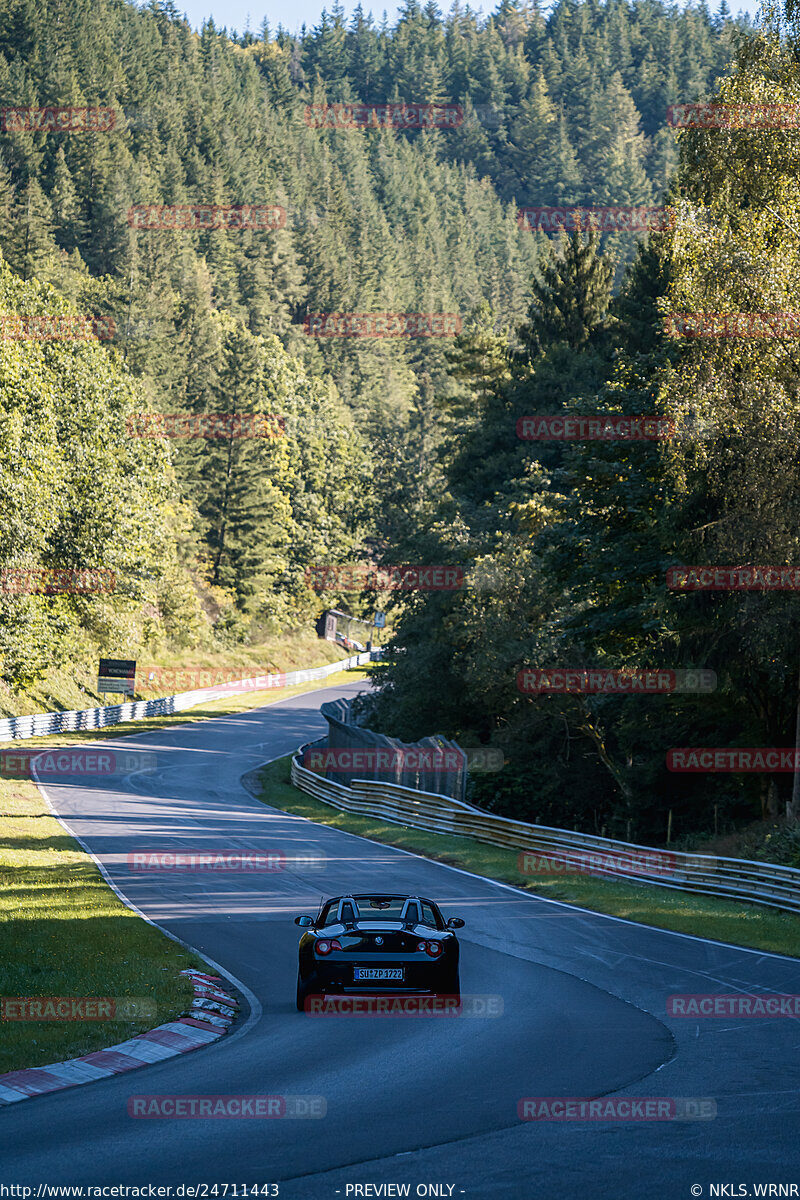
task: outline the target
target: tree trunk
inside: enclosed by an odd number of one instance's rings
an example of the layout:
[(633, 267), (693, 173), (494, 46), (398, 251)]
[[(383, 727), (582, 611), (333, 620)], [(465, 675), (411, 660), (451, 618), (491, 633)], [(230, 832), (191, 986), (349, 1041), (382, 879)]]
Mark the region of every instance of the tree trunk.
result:
[(579, 703), (583, 721), (577, 726), (578, 730), (586, 735), (593, 743), (601, 761), (608, 771), (614, 781), (627, 804), (628, 810), (632, 812), (632, 792), (631, 785), (617, 766), (612, 760), (606, 748), (603, 736), (593, 722), (591, 714), (585, 703)]

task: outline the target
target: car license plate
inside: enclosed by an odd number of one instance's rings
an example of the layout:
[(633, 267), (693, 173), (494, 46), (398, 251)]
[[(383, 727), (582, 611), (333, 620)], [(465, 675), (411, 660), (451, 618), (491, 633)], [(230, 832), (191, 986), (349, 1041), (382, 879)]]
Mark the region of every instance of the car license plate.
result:
[(384, 980), (397, 980), (402, 981), (404, 977), (404, 973), (403, 968), (361, 968), (355, 967), (354, 974), (355, 981)]

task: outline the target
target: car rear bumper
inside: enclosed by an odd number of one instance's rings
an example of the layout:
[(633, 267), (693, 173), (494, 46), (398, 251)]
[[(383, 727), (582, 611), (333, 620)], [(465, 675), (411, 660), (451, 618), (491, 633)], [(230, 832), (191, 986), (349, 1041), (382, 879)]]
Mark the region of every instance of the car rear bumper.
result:
[(358, 981), (354, 977), (355, 966), (374, 967), (375, 963), (356, 963), (318, 964), (315, 969), (308, 977), (306, 983), (308, 990), (318, 989), (349, 994), (431, 994), (448, 990), (457, 971), (457, 965), (447, 964), (427, 964), (415, 962), (411, 963), (385, 963), (387, 968), (402, 967), (404, 971), (403, 979), (369, 980)]

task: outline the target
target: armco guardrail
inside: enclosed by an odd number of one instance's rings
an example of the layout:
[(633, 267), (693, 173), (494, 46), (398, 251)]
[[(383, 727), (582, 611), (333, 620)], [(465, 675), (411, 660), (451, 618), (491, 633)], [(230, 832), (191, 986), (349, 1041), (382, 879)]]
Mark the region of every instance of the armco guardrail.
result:
[(349, 812), (358, 813), (427, 831), (459, 835), (564, 863), (566, 875), (572, 871), (598, 876), (624, 878), (673, 889), (708, 894), (800, 913), (800, 869), (764, 863), (663, 850), (532, 824), (490, 814), (461, 801), (392, 784), (368, 780), (342, 785), (301, 765), (305, 750), (326, 743), (324, 738), (301, 747), (292, 760), (291, 777), (294, 785), (321, 801)]
[[(128, 702), (118, 705), (82, 710), (73, 710), (7, 718), (0, 720), (0, 741), (21, 739), (49, 734), (101, 728), (106, 726), (153, 716), (160, 716), (182, 711), (201, 703), (231, 694), (231, 686), (223, 684), (215, 687), (190, 691), (152, 700)], [(283, 686), (287, 687), (324, 678), (329, 675), (370, 661), (370, 652), (365, 652), (325, 666), (286, 673), (283, 677)], [(237, 692), (252, 685), (254, 690), (263, 676), (237, 682)]]

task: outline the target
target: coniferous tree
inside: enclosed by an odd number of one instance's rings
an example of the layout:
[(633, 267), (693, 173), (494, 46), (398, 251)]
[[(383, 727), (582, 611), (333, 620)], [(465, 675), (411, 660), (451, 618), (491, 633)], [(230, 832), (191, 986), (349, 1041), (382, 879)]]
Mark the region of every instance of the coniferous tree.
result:
[(51, 204), (36, 178), (31, 178), (18, 190), (12, 210), (9, 233), (6, 245), (8, 259), (12, 267), (26, 281), (38, 276), (46, 276), (56, 257), (53, 213)]
[(520, 331), (523, 358), (533, 358), (553, 343), (564, 342), (571, 350), (580, 350), (590, 339), (595, 340), (607, 327), (614, 268), (612, 262), (599, 253), (599, 237), (593, 229), (587, 235), (578, 230), (568, 237), (562, 233), (558, 250), (552, 248), (541, 268), (541, 278), (532, 280), (532, 301), (528, 311), (528, 319)]

